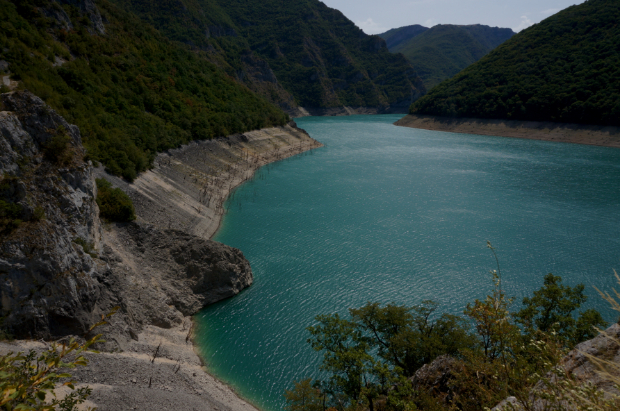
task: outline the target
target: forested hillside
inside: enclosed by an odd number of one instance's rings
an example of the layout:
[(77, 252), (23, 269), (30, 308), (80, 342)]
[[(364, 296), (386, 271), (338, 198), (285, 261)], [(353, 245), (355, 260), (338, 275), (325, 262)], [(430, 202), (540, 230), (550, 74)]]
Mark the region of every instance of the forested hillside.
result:
[[(259, 65), (264, 78), (271, 70), (280, 85), (294, 97), (294, 103), (305, 107), (320, 108), (347, 106), (380, 107), (384, 108), (407, 105), (425, 92), (425, 88), (409, 63), (401, 56), (390, 54), (383, 40), (376, 36), (367, 36), (341, 13), (326, 6), (318, 0), (243, 0), (185, 0), (174, 2), (160, 2), (153, 0), (113, 0), (154, 25), (169, 38), (206, 50), (216, 63), (240, 79), (245, 79), (252, 70), (247, 67)], [(283, 95), (272, 95), (271, 89), (258, 90), (287, 110), (291, 103), (282, 104)]]
[(519, 33), (478, 62), (438, 86), (411, 107), (411, 113), (445, 116), (545, 121), (607, 125), (620, 125), (620, 5), (617, 0), (590, 0), (580, 5), (570, 7), (543, 21)]
[(289, 117), (279, 109), (241, 85), (210, 61), (206, 52), (192, 51), (167, 39), (151, 26), (106, 0), (98, 0), (96, 5), (90, 0), (59, 2), (51, 0), (0, 0), (0, 60), (9, 64), (5, 71), (23, 87), (38, 95), (70, 122), (79, 125), (90, 158), (103, 163), (113, 173), (131, 179), (149, 166), (156, 152), (171, 148), (194, 139), (205, 139), (258, 128), (286, 123)]
[(445, 80), (453, 76), (470, 65), (476, 62), (495, 48), (516, 34), (510, 29), (479, 25), (438, 25), (421, 32), (418, 26), (410, 26), (392, 30), (380, 35), (387, 41), (390, 51), (396, 53), (403, 53), (415, 68), (428, 90)]
[(384, 39), (389, 50), (392, 51), (393, 48), (396, 47), (404, 42), (406, 42), (430, 29), (420, 25), (412, 25), (403, 27), (392, 29), (382, 34), (379, 34), (380, 37)]

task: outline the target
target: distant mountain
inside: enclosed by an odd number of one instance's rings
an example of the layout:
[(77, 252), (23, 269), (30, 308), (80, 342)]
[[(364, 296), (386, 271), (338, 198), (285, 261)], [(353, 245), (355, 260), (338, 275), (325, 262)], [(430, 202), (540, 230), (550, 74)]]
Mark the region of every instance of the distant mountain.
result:
[(410, 103), (425, 93), (425, 88), (409, 62), (403, 57), (390, 53), (384, 41), (377, 36), (366, 35), (340, 12), (326, 6), (318, 0), (180, 0), (170, 1), (148, 0), (112, 0), (117, 4), (135, 13), (169, 38), (209, 52), (213, 61), (255, 91), (290, 112), (297, 105), (310, 108), (326, 108), (348, 106), (406, 110)]
[(386, 41), (387, 48), (391, 51), (396, 47), (410, 40), (414, 37), (430, 29), (420, 25), (412, 25), (399, 28), (392, 29), (382, 34), (378, 34)]
[(429, 29), (416, 25), (394, 29), (380, 35), (386, 42), (391, 52), (398, 53), (403, 53), (412, 64), (429, 90), (440, 82), (453, 76), (465, 68), (479, 60), (492, 50), (516, 34), (510, 29), (476, 25), (461, 26), (457, 25), (438, 25)]
[(478, 62), (438, 86), (412, 106), (411, 113), (445, 116), (546, 121), (608, 125), (620, 125), (620, 18), (620, 3), (616, 0), (590, 0), (580, 5), (570, 7), (519, 33)]

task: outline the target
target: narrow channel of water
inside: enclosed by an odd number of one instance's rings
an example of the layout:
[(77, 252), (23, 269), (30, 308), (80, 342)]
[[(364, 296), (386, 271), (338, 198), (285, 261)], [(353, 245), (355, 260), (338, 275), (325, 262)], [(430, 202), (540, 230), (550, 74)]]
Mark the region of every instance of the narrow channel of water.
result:
[(507, 292), (519, 300), (541, 286), (543, 276), (550, 272), (562, 276), (567, 284), (585, 283), (590, 305), (604, 311), (609, 321), (613, 316), (591, 286), (608, 289), (614, 285), (613, 268), (620, 270), (620, 150), (616, 149), (518, 139), (446, 133), (402, 128), (391, 125), (401, 116), (377, 116), (301, 118), (297, 123), (326, 147), (262, 168), (253, 180), (240, 187), (228, 202), (229, 211), (215, 240), (241, 249), (252, 265), (256, 284), (235, 298), (210, 306), (198, 315), (198, 343), (210, 370), (264, 410), (282, 410), (284, 390), (295, 380), (316, 375), (320, 357), (308, 346), (306, 328), (317, 314), (340, 312), (374, 301), (414, 305), (426, 299), (437, 300), (445, 312), (460, 313), (468, 301), (486, 296), (492, 285), (489, 273), (496, 263), (485, 244), (488, 239), (497, 247)]

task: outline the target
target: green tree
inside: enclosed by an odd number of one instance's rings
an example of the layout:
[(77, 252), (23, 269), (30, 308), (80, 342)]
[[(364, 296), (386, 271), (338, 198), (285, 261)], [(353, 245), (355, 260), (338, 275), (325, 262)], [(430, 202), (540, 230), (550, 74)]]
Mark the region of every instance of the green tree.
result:
[(522, 325), (529, 336), (539, 332), (547, 333), (556, 332), (559, 339), (569, 346), (573, 346), (582, 341), (593, 338), (597, 333), (594, 327), (605, 327), (606, 323), (599, 312), (593, 309), (589, 309), (580, 313), (576, 320), (574, 314), (588, 298), (584, 293), (585, 285), (579, 284), (574, 287), (563, 285), (561, 277), (548, 273), (544, 279), (544, 284), (542, 288), (534, 292), (532, 297), (524, 297), (523, 302), (524, 308), (514, 314), (517, 323)]
[(404, 376), (411, 377), (423, 365), (429, 363), (441, 354), (458, 355), (461, 349), (473, 347), (476, 343), (474, 336), (470, 333), (468, 323), (460, 317), (444, 313), (437, 318), (433, 319), (438, 307), (438, 303), (428, 300), (418, 306), (410, 307), (389, 304), (383, 307), (376, 303), (369, 303), (362, 308), (349, 310), (353, 319), (366, 336), (366, 340), (370, 346), (378, 349), (378, 355), (394, 368), (398, 367)]
[[(61, 345), (54, 343), (46, 350), (38, 354), (34, 350), (30, 350), (28, 354), (11, 352), (0, 357), (0, 410), (7, 411), (77, 411), (76, 406), (83, 403), (92, 392), (89, 387), (75, 388), (75, 381), (71, 379), (70, 370), (78, 366), (86, 366), (88, 362), (82, 354), (86, 352), (97, 352), (90, 349), (92, 345), (102, 341), (100, 333), (82, 343), (72, 337), (69, 342)], [(115, 307), (97, 323), (90, 327), (89, 334), (97, 327), (107, 324), (107, 319), (116, 313), (120, 307)], [(67, 386), (73, 391), (62, 399), (57, 399), (54, 390), (61, 386)], [(88, 411), (94, 411), (91, 407)]]
[(320, 324), (307, 328), (311, 335), (308, 341), (315, 350), (324, 352), (323, 362), (320, 369), (331, 374), (325, 386), (326, 391), (336, 397), (343, 393), (349, 403), (354, 404), (366, 402), (370, 410), (374, 411), (374, 401), (378, 394), (387, 388), (388, 379), (385, 373), (385, 367), (371, 355), (369, 343), (361, 331), (354, 322), (342, 318), (337, 314), (332, 315), (320, 315), (315, 318)]
[(325, 395), (316, 387), (312, 385), (312, 380), (309, 378), (298, 382), (294, 382), (294, 388), (291, 390), (286, 390), (284, 396), (287, 402), (287, 407), (285, 408), (289, 411), (323, 411), (325, 406), (324, 401)]

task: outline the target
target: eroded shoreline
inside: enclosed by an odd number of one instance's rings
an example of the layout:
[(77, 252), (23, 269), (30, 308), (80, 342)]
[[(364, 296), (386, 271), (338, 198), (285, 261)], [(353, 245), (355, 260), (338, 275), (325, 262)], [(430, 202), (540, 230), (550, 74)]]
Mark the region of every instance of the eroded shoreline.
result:
[(466, 118), (452, 118), (409, 114), (394, 124), (398, 126), (438, 131), (495, 136), (520, 138), (559, 142), (591, 145), (620, 148), (620, 127), (587, 125), (560, 123), (504, 120), (497, 120)]
[[(139, 221), (164, 229), (176, 229), (210, 240), (218, 230), (225, 212), (224, 203), (234, 189), (250, 179), (260, 167), (323, 146), (293, 123), (286, 126), (254, 131), (215, 140), (193, 142), (178, 149), (159, 154), (152, 170), (142, 174), (132, 184), (108, 174), (102, 169), (95, 170), (98, 177), (104, 177), (125, 191), (133, 200)], [(149, 326), (140, 333), (128, 352), (95, 357), (101, 363), (111, 365), (101, 367), (103, 376), (120, 358), (129, 361), (138, 372), (117, 379), (110, 384), (95, 384), (92, 400), (101, 410), (112, 409), (121, 404), (126, 404), (130, 400), (121, 401), (115, 392), (125, 392), (128, 380), (137, 389), (134, 409), (163, 410), (170, 409), (161, 402), (167, 400), (171, 404), (187, 406), (197, 410), (229, 411), (258, 411), (257, 407), (234, 391), (232, 387), (210, 374), (193, 336), (193, 317), (186, 317), (182, 327), (167, 329)], [(146, 379), (140, 376), (153, 367), (146, 353), (154, 353), (159, 343), (162, 345), (158, 370), (159, 382), (144, 392)], [(123, 247), (124, 240), (118, 240), (113, 231), (106, 236), (109, 242), (119, 248)], [(180, 383), (174, 368), (185, 371), (184, 378), (189, 384)], [(98, 382), (82, 378), (88, 373), (78, 376), (80, 384)], [(160, 393), (151, 397), (146, 393), (154, 391)], [(153, 400), (159, 396), (159, 403)]]
[[(157, 156), (153, 169), (141, 175), (132, 184), (109, 175), (101, 168), (95, 171), (96, 177), (105, 177), (115, 186), (123, 188), (134, 200), (139, 224), (105, 224), (101, 234), (102, 252), (96, 260), (107, 281), (117, 281), (111, 273), (118, 272), (126, 293), (135, 292), (130, 302), (118, 296), (124, 305), (123, 313), (112, 316), (104, 333), (115, 350), (98, 354), (88, 354), (89, 365), (71, 370), (78, 387), (89, 386), (93, 391), (88, 403), (78, 408), (97, 407), (100, 411), (126, 409), (156, 411), (175, 409), (207, 411), (257, 411), (256, 407), (241, 397), (228, 385), (209, 374), (193, 340), (193, 309), (182, 315), (166, 290), (177, 289), (185, 281), (183, 268), (158, 267), (158, 258), (169, 258), (169, 250), (160, 249), (174, 247), (163, 240), (171, 236), (184, 237), (184, 232), (209, 240), (216, 231), (225, 212), (223, 203), (234, 188), (251, 178), (261, 166), (322, 146), (292, 122), (287, 126), (259, 130), (209, 141), (196, 142)], [(49, 347), (49, 342), (28, 340), (0, 342), (0, 356), (9, 352), (41, 351)], [(149, 312), (143, 320), (145, 326), (131, 328), (123, 316), (141, 316), (140, 307), (151, 303), (151, 297), (161, 301), (151, 305), (165, 311), (160, 313)], [(67, 394), (68, 390), (60, 389), (59, 398)], [(119, 333), (130, 337), (118, 341)]]
[(96, 174), (109, 180), (113, 185), (121, 188), (132, 198), (139, 221), (151, 224), (162, 229), (177, 229), (210, 240), (218, 229), (225, 211), (224, 204), (229, 195), (236, 187), (252, 178), (257, 169), (263, 166), (322, 146), (322, 144), (313, 139), (303, 130), (296, 127), (292, 121), (288, 126), (264, 129), (213, 140), (193, 142), (180, 148), (159, 154), (155, 161), (153, 169), (142, 174), (132, 183), (108, 174), (101, 168), (97, 170)]

